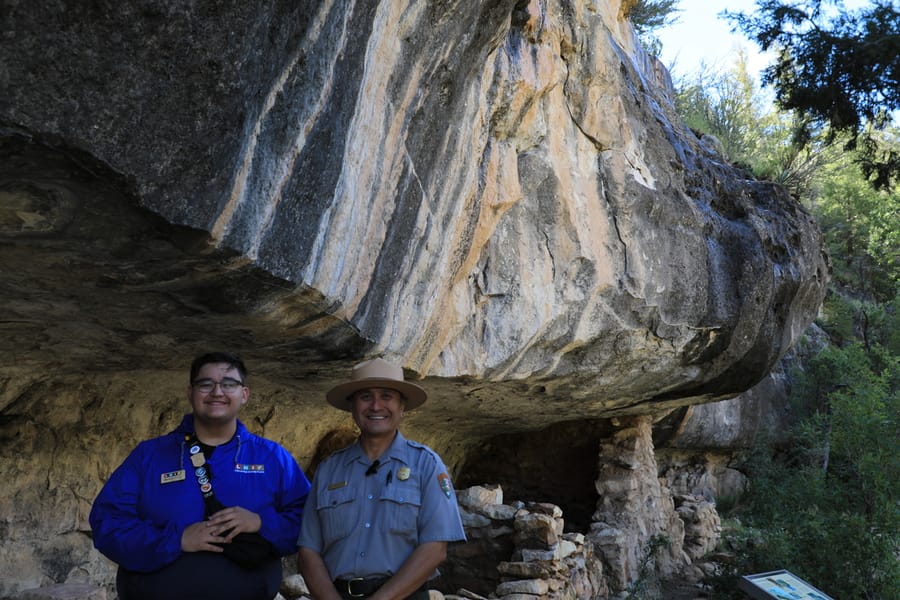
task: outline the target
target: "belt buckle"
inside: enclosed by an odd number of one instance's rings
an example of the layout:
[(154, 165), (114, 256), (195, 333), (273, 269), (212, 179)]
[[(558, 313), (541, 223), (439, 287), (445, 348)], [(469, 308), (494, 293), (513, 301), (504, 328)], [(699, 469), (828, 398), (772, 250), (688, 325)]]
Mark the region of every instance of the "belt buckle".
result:
[(361, 577), (357, 577), (347, 580), (347, 592), (349, 596), (356, 598), (366, 596), (362, 593), (353, 593), (352, 586), (354, 582), (361, 582), (365, 579)]

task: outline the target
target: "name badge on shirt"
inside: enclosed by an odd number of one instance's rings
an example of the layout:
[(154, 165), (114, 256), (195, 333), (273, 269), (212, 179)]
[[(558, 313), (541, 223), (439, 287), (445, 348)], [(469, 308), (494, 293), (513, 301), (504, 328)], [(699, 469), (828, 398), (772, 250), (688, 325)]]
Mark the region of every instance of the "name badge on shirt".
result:
[(332, 483), (327, 486), (327, 489), (330, 491), (341, 488), (347, 486), (348, 482), (346, 481), (342, 481), (340, 482)]
[(161, 474), (160, 479), (160, 483), (163, 484), (185, 480), (186, 473), (184, 469), (180, 469), (182, 470), (173, 471)]

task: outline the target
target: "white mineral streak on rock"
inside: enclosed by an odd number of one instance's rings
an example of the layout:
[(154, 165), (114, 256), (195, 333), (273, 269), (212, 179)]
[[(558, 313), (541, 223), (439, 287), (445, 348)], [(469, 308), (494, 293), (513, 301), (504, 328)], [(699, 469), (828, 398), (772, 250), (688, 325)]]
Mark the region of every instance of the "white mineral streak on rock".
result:
[[(608, 219), (605, 213), (595, 145), (578, 130), (565, 107), (566, 66), (560, 57), (560, 23), (545, 23), (542, 35), (534, 46), (506, 39), (487, 64), (480, 86), (473, 87), (469, 104), (491, 120), (490, 139), (471, 136), (449, 163), (457, 168), (443, 181), (465, 181), (465, 191), (449, 201), (460, 207), (453, 234), (432, 229), (433, 246), (444, 248), (443, 260), (423, 273), (410, 268), (411, 284), (426, 292), (406, 294), (416, 302), (394, 304), (394, 324), (381, 341), (382, 348), (409, 347), (408, 353), (436, 373), (455, 374), (497, 369), (496, 378), (531, 374), (532, 367), (519, 364), (522, 349), (548, 338), (567, 338), (559, 344), (569, 350), (589, 341), (596, 328), (584, 317), (597, 311), (573, 311), (573, 305), (589, 306), (597, 291), (615, 285)], [(548, 206), (534, 206), (534, 189), (522, 190), (521, 155), (544, 169), (551, 196), (543, 200)], [(470, 239), (461, 238), (466, 213), (474, 201), (480, 207), (476, 228)], [(576, 278), (584, 268), (591, 272), (592, 281), (577, 283)], [(471, 161), (482, 156), (478, 181), (461, 174), (478, 172), (479, 166)], [(541, 367), (552, 368), (556, 359), (550, 354)], [(425, 330), (420, 329), (422, 311), (429, 315)], [(455, 264), (448, 261), (459, 254), (465, 259)]]
[[(388, 78), (384, 74), (396, 71), (402, 50), (399, 43), (403, 35), (404, 24), (414, 17), (415, 9), (396, 2), (380, 3), (373, 29), (383, 34), (370, 37), (363, 80), (347, 140), (341, 173), (326, 221), (319, 228), (320, 243), (304, 271), (303, 281), (328, 296), (341, 298), (340, 315), (349, 318), (356, 310), (368, 289), (376, 263), (378, 249), (383, 243), (394, 207), (394, 191), (406, 160), (402, 152), (385, 152), (386, 142), (403, 139), (403, 120), (416, 93), (414, 82), (420, 82), (421, 74), (415, 68), (406, 74), (410, 83), (400, 105), (395, 105), (387, 95)], [(410, 13), (400, 16), (400, 8), (410, 8)]]
[[(210, 235), (215, 241), (221, 241), (236, 210), (246, 199), (247, 181), (254, 166), (257, 144), (262, 129), (286, 83), (297, 67), (300, 59), (316, 42), (322, 32), (322, 23), (333, 8), (334, 1), (322, 1), (309, 31), (309, 35), (269, 89), (262, 111), (256, 120), (245, 144), (243, 158), (237, 166), (234, 182), (227, 203), (211, 228)], [(320, 92), (316, 108), (306, 113), (303, 126), (299, 128), (301, 135), (296, 139), (293, 152), (281, 157), (269, 175), (273, 187), (264, 203), (264, 213), (260, 219), (255, 237), (247, 254), (249, 258), (256, 259), (262, 237), (270, 225), (277, 206), (282, 196), (283, 187), (293, 171), (295, 160), (305, 144), (305, 135), (313, 124), (330, 96), (332, 89), (333, 77), (329, 77)]]

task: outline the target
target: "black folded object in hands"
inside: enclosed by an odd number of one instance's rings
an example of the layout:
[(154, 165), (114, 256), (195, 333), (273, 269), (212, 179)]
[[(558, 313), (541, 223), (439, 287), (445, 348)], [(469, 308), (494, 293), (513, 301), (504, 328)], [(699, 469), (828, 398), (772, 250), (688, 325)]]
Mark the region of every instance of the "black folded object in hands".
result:
[(241, 532), (230, 543), (216, 544), (223, 548), (224, 555), (243, 568), (252, 569), (259, 567), (277, 556), (270, 542), (257, 532), (253, 533)]
[[(277, 556), (272, 544), (257, 532), (252, 533), (241, 532), (229, 543), (214, 544), (223, 548), (224, 555), (240, 566), (247, 569), (256, 569)], [(219, 511), (226, 508), (211, 491), (204, 495), (205, 513), (207, 518)], [(207, 475), (210, 480), (213, 474), (206, 464)], [(226, 537), (232, 530), (230, 529), (220, 535)]]

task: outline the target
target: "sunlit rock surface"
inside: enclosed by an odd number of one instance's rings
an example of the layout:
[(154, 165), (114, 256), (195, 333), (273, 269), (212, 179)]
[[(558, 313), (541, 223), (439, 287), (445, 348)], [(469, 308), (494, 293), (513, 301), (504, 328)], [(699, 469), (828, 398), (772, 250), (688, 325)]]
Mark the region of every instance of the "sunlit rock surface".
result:
[[(638, 48), (618, 2), (497, 1), (267, 2), (50, 3), (6, 2), (0, 25), (0, 288), (3, 304), (0, 375), (2, 565), (14, 578), (1, 577), (0, 591), (93, 575), (109, 567), (90, 547), (85, 514), (102, 481), (138, 440), (173, 428), (185, 408), (186, 367), (193, 356), (209, 349), (237, 349), (250, 363), (253, 400), (242, 417), (255, 430), (285, 443), (305, 466), (321, 434), (347, 419), (323, 404), (321, 394), (359, 360), (377, 353), (399, 362), (432, 393), (430, 402), (407, 417), (407, 433), (437, 448), (456, 475), (499, 437), (565, 430), (591, 441), (614, 415), (666, 416), (674, 408), (731, 398), (763, 380), (815, 317), (828, 275), (820, 235), (810, 217), (779, 187), (751, 179), (704, 146), (680, 124), (665, 93), (666, 74)], [(592, 489), (594, 473), (585, 473), (571, 490)]]

